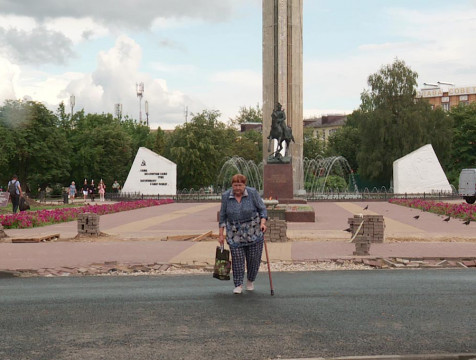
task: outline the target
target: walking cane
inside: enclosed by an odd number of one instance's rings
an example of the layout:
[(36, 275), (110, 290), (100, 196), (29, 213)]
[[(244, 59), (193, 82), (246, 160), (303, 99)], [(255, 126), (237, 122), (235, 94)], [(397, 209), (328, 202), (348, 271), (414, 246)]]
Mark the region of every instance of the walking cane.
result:
[(269, 257), (267, 247), (266, 240), (264, 240), (264, 244), (266, 257), (268, 272), (269, 276), (270, 288), (271, 292), (271, 296), (274, 296), (274, 291), (272, 281), (270, 266)]

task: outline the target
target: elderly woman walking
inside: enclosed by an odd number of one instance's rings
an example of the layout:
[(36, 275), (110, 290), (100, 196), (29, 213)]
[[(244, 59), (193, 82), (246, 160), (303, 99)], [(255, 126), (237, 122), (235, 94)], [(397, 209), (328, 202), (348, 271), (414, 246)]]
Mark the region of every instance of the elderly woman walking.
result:
[(260, 266), (266, 228), (267, 212), (264, 203), (256, 189), (246, 186), (246, 177), (240, 173), (232, 177), (232, 189), (225, 192), (222, 196), (219, 223), (219, 244), (224, 245), (224, 230), (226, 226), (226, 239), (231, 251), (233, 278), (235, 287), (232, 293), (239, 294), (242, 292), (244, 279), (245, 267), (246, 262), (247, 276), (247, 282), (246, 289), (250, 291), (254, 290), (254, 282), (257, 276)]

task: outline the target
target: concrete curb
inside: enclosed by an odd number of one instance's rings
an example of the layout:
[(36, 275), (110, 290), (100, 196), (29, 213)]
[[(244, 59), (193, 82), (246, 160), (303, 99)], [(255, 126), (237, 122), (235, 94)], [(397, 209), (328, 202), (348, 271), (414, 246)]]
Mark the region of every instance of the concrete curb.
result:
[[(105, 275), (120, 276), (153, 275), (206, 273), (213, 272), (214, 263), (205, 262), (184, 262), (180, 263), (168, 262), (140, 263), (132, 263), (113, 261), (107, 261), (103, 263), (94, 263), (87, 266), (71, 266), (49, 267), (37, 269), (18, 269), (14, 270), (0, 269), (0, 278), (29, 277), (53, 277), (76, 276), (101, 276)], [(284, 271), (296, 271), (296, 266), (303, 265), (302, 271), (364, 270), (379, 269), (397, 270), (402, 269), (459, 269), (476, 268), (476, 259), (449, 258), (445, 259), (426, 259), (422, 258), (414, 259), (392, 258), (337, 258), (331, 259), (300, 261), (273, 261), (269, 264), (279, 267), (271, 270), (275, 272)], [(267, 262), (263, 261), (262, 266)]]
[(476, 360), (476, 352), (471, 354), (426, 354), (404, 355), (386, 355), (364, 356), (355, 356), (339, 357), (325, 358), (321, 357), (313, 358), (302, 358), (284, 359), (280, 358), (279, 360)]

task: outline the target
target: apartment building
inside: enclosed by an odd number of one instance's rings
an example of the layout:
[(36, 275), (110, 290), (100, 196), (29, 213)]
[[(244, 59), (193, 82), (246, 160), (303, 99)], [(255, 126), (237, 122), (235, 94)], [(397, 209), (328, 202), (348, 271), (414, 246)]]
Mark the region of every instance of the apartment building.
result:
[(450, 110), (451, 108), (460, 104), (466, 105), (470, 103), (476, 102), (476, 86), (457, 87), (451, 86), (444, 87), (437, 85), (431, 88), (427, 88), (417, 91), (416, 99), (423, 99), (429, 102), (432, 108), (441, 107), (446, 111)]
[(327, 115), (317, 118), (304, 119), (304, 129), (313, 129), (313, 136), (318, 138), (326, 142), (331, 134), (335, 133), (336, 131), (344, 125), (348, 116), (339, 114), (340, 115)]

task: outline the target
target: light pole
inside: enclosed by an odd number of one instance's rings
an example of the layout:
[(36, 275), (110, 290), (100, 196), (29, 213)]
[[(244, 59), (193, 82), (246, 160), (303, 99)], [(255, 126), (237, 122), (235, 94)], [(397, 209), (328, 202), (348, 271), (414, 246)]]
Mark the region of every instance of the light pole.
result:
[(145, 102), (145, 109), (146, 117), (147, 125), (149, 128), (149, 104), (147, 100)]
[(139, 113), (139, 120), (141, 123), (142, 119), (141, 102), (143, 95), (144, 89), (144, 85), (142, 82), (138, 84), (136, 82), (136, 89), (137, 97), (139, 97), (140, 112)]

